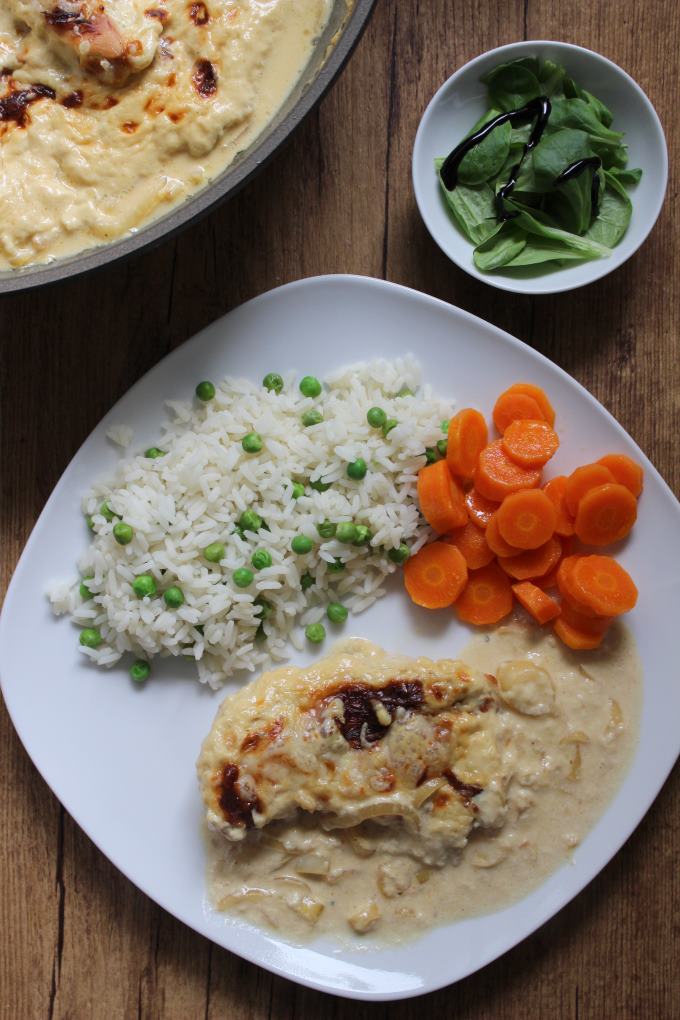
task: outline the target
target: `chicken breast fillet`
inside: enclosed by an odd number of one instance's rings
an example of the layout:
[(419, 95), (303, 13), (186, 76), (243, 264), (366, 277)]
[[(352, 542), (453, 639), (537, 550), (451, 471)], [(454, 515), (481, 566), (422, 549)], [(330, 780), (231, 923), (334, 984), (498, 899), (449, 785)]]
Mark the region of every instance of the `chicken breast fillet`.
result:
[(497, 688), (493, 677), (474, 675), (461, 662), (391, 657), (369, 643), (353, 641), (345, 650), (307, 669), (288, 668), (265, 674), (222, 703), (197, 764), (209, 825), (230, 840), (242, 840), (249, 830), (303, 812), (318, 814), (320, 824), (329, 829), (351, 827), (371, 818), (384, 823), (396, 821), (433, 853), (464, 847), (473, 827), (502, 825), (505, 804), (497, 718)]

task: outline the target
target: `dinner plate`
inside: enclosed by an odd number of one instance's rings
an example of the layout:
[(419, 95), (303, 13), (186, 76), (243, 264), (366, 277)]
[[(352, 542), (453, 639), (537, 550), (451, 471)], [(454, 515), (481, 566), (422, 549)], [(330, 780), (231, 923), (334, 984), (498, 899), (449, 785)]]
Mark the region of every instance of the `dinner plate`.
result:
[[(134, 386), (96, 428), (62, 476), (31, 535), (11, 583), (0, 622), (0, 671), (3, 693), (17, 731), (37, 768), (79, 825), (126, 876), (164, 908), (214, 942), (271, 971), (317, 989), (359, 999), (395, 999), (421, 994), (459, 980), (511, 948), (552, 916), (599, 872), (634, 829), (658, 792), (680, 750), (680, 686), (677, 682), (675, 637), (680, 590), (677, 556), (668, 554), (680, 546), (680, 506), (655, 469), (609, 413), (572, 378), (523, 343), (466, 312), (419, 293), (385, 282), (360, 277), (336, 276), (304, 280), (267, 293), (233, 311), (167, 357)], [(628, 620), (637, 640), (645, 674), (640, 738), (632, 766), (608, 809), (570, 859), (538, 888), (513, 906), (431, 930), (414, 942), (377, 949), (369, 940), (341, 946), (325, 937), (300, 946), (210, 909), (205, 898), (201, 802), (193, 765), (222, 696), (196, 683), (190, 664), (163, 661), (154, 670), (153, 680), (139, 690), (130, 683), (124, 665), (99, 672), (78, 653), (77, 630), (64, 619), (54, 619), (44, 593), (52, 581), (75, 576), (75, 562), (88, 540), (80, 508), (81, 495), (95, 478), (112, 470), (118, 455), (105, 433), (114, 423), (133, 426), (135, 450), (157, 441), (165, 398), (189, 398), (196, 380), (231, 374), (261, 379), (266, 372), (292, 369), (321, 376), (354, 360), (416, 353), (427, 378), (443, 396), (489, 411), (496, 394), (517, 379), (543, 385), (555, 405), (562, 443), (552, 469), (557, 473), (613, 450), (630, 453), (645, 465), (645, 484), (637, 526), (619, 556), (636, 579), (641, 599)], [(452, 614), (444, 627), (441, 615), (420, 611), (402, 594), (397, 577), (385, 598), (347, 624), (346, 633), (371, 638), (392, 651), (437, 657), (455, 655), (470, 635)], [(311, 654), (292, 652), (293, 663), (311, 662)]]

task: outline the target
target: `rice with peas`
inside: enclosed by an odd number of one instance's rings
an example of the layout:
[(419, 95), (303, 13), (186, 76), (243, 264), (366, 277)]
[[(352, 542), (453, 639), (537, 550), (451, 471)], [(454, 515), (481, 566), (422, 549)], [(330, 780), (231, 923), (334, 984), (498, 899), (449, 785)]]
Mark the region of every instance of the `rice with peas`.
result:
[[(413, 553), (434, 536), (417, 511), (416, 474), (425, 462), (424, 451), (442, 439), (441, 423), (453, 409), (421, 384), (418, 362), (409, 358), (356, 365), (328, 377), (319, 397), (305, 397), (290, 374), (279, 394), (249, 380), (227, 378), (217, 386), (214, 398), (204, 403), (167, 401), (172, 422), (164, 427), (158, 444), (163, 456), (122, 456), (113, 478), (96, 484), (82, 502), (95, 536), (77, 566), (90, 594), (80, 592), (80, 581), (53, 586), (50, 596), (55, 613), (68, 613), (75, 625), (98, 630), (101, 643), (81, 650), (100, 666), (112, 666), (127, 652), (147, 660), (156, 655), (182, 655), (195, 660), (200, 680), (215, 688), (239, 670), (251, 671), (287, 657), (290, 642), (302, 648), (306, 626), (324, 621), (329, 602), (340, 602), (352, 613), (362, 612), (384, 593), (383, 580), (397, 568), (387, 553), (405, 543)], [(325, 521), (368, 526), (371, 542), (359, 546), (320, 536), (316, 526)], [(377, 405), (399, 423), (386, 433), (367, 424), (366, 411)], [(154, 578), (156, 593), (140, 598), (131, 585), (142, 574)], [(238, 528), (242, 513), (253, 509), (263, 522), (256, 532)], [(361, 458), (367, 463), (366, 476), (359, 481), (348, 477), (347, 464)], [(241, 440), (253, 431), (263, 438), (260, 452), (245, 453)], [(183, 604), (170, 609), (162, 595), (171, 585), (182, 590)], [(128, 544), (118, 544), (112, 530), (122, 521), (134, 532)], [(272, 564), (256, 570), (250, 561), (255, 550), (267, 550)], [(312, 550), (300, 556), (290, 549), (295, 536), (307, 536)], [(225, 546), (220, 562), (208, 562), (203, 551), (214, 542)], [(253, 582), (241, 589), (233, 579), (240, 567), (252, 570)], [(320, 423), (304, 427), (301, 416), (314, 408), (324, 416)], [(407, 386), (415, 395), (396, 395)]]

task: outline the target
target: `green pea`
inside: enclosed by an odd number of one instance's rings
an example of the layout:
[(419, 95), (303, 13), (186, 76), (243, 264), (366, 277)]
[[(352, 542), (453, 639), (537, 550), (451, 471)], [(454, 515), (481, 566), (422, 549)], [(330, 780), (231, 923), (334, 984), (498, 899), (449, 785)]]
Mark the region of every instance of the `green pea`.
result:
[(246, 509), (241, 515), (239, 519), (239, 527), (244, 531), (248, 531), (255, 532), (259, 531), (263, 524), (263, 520), (257, 512), (251, 509)]
[(149, 447), (145, 452), (144, 456), (149, 459), (157, 459), (161, 457), (165, 456), (166, 451), (163, 450), (157, 447)]
[(130, 668), (130, 675), (133, 681), (137, 683), (141, 683), (147, 680), (151, 671), (150, 664), (143, 660), (136, 660)]
[(250, 586), (254, 579), (254, 574), (249, 568), (238, 568), (232, 575), (234, 584), (240, 588), (246, 588)]
[(366, 476), (367, 470), (367, 466), (365, 460), (362, 458), (357, 458), (355, 461), (351, 462), (347, 465), (347, 473), (348, 477), (354, 480), (361, 480)]
[(320, 478), (314, 481), (310, 481), (310, 487), (314, 490), (321, 493), (328, 491), (331, 487), (331, 483), (325, 483)]
[(282, 391), (284, 384), (283, 378), (277, 373), (268, 373), (264, 378), (262, 384), (264, 388), (277, 394)]
[(306, 397), (314, 398), (319, 396), (322, 391), (322, 384), (318, 379), (312, 376), (306, 376), (300, 381), (299, 386), (300, 392)]
[(238, 535), (241, 539), (245, 541), (245, 533), (242, 527), (241, 527), (237, 525), (234, 528), (233, 534), (234, 534)]
[(79, 642), (82, 646), (95, 649), (102, 643), (102, 637), (99, 630), (96, 628), (84, 628), (79, 635)]
[(132, 541), (134, 534), (133, 528), (128, 524), (122, 521), (119, 521), (114, 525), (112, 530), (113, 536), (116, 542), (121, 545), (127, 545)]
[(389, 433), (393, 429), (398, 425), (398, 421), (395, 419), (387, 419), (382, 428), (383, 434), (386, 438)]
[(311, 539), (304, 535), (297, 535), (292, 539), (291, 548), (293, 552), (299, 555), (303, 555), (309, 553), (313, 547), (313, 543)]
[(356, 526), (350, 522), (343, 522), (337, 525), (336, 536), (337, 540), (346, 544), (352, 544), (356, 541), (358, 532)]
[(372, 537), (372, 531), (365, 525), (360, 524), (356, 526), (357, 536), (353, 544), (357, 546), (365, 545), (369, 543)]
[(203, 550), (203, 557), (210, 562), (219, 562), (224, 558), (225, 552), (225, 548), (223, 544), (219, 542), (214, 542)]
[(79, 592), (80, 596), (83, 601), (88, 601), (93, 597), (91, 591), (85, 582), (92, 579), (92, 577), (87, 577), (82, 580), (79, 586)]
[(329, 573), (338, 573), (344, 571), (347, 565), (341, 560), (336, 558), (335, 560), (327, 565), (327, 569)]
[(326, 632), (324, 627), (321, 623), (317, 623), (306, 626), (305, 633), (307, 640), (314, 644), (318, 644), (323, 642), (326, 636)]
[(256, 432), (252, 432), (244, 436), (241, 442), (242, 447), (245, 452), (251, 454), (257, 453), (261, 451), (263, 446), (263, 441), (261, 435)]
[(304, 591), (308, 590), (315, 582), (314, 577), (310, 573), (306, 573), (301, 576), (300, 580), (301, 588)]
[(262, 621), (267, 619), (273, 614), (273, 608), (270, 603), (261, 596), (259, 596), (254, 600), (254, 604), (261, 610), (260, 615)]
[(317, 530), (321, 538), (326, 539), (331, 539), (336, 535), (337, 526), (335, 523), (328, 520), (324, 520), (316, 525)]
[(272, 566), (272, 557), (268, 550), (260, 549), (254, 552), (251, 558), (251, 563), (256, 570), (261, 570)]
[(196, 395), (201, 401), (206, 402), (210, 401), (215, 397), (216, 391), (214, 384), (209, 381), (201, 381), (196, 387), (195, 391)]
[(140, 598), (152, 596), (156, 593), (156, 583), (153, 577), (148, 574), (141, 574), (136, 577), (132, 583), (133, 592)]
[(388, 558), (393, 562), (399, 565), (403, 564), (408, 559), (410, 555), (409, 547), (402, 542), (399, 547), (388, 551)]
[(346, 607), (340, 603), (336, 602), (330, 602), (327, 608), (326, 614), (330, 622), (338, 624), (346, 621), (348, 617), (348, 611)]
[(301, 418), (301, 422), (304, 427), (308, 427), (316, 425), (323, 421), (323, 416), (321, 412), (315, 409), (312, 409), (302, 414)]
[(303, 484), (299, 482), (292, 482), (292, 498), (296, 500), (300, 498), (304, 495), (305, 489)]
[(166, 590), (163, 597), (167, 606), (174, 609), (179, 608), (185, 601), (184, 595), (181, 589), (176, 586), (172, 586)]
[(94, 531), (95, 529), (93, 518), (91, 515), (85, 515), (85, 521), (86, 525), (90, 531)]
[(436, 446), (439, 453), (442, 458), (445, 458), (447, 453), (447, 448), (448, 444), (446, 439), (442, 439), (437, 442)]
[(438, 449), (435, 447), (427, 447), (425, 451), (426, 464), (430, 464), (434, 463), (440, 459)]
[(415, 395), (414, 391), (409, 387), (404, 384), (396, 394), (396, 397), (406, 397)]
[(369, 425), (373, 428), (382, 428), (387, 419), (386, 412), (381, 408), (376, 406), (369, 409), (367, 413), (367, 420)]
[(104, 501), (99, 508), (99, 513), (109, 522), (113, 521), (116, 515), (112, 510), (108, 502)]
[(448, 436), (449, 424), (449, 420), (445, 419), (440, 422), (440, 428), (443, 433)]

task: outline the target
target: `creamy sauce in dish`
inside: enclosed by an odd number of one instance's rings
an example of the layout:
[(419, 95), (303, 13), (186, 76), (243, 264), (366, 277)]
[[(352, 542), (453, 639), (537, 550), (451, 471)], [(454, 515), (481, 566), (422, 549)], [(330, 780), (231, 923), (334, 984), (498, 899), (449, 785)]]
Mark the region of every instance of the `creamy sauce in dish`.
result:
[(79, 0), (4, 0), (0, 8), (0, 270), (48, 261), (118, 238), (142, 226), (206, 184), (251, 143), (277, 111), (306, 66), (314, 41), (325, 28), (332, 0)]
[[(214, 908), (244, 917), (297, 942), (321, 933), (346, 940), (353, 931), (376, 942), (404, 941), (433, 926), (497, 909), (521, 898), (564, 864), (605, 809), (627, 770), (636, 744), (642, 696), (640, 664), (631, 634), (620, 624), (614, 626), (599, 650), (576, 655), (543, 629), (515, 621), (473, 639), (458, 662), (432, 662), (388, 655), (368, 642), (346, 642), (309, 671), (285, 670), (266, 675), (258, 696), (257, 681), (223, 704), (198, 763), (208, 814), (208, 893)], [(282, 683), (293, 689), (299, 717), (305, 719), (310, 704), (327, 706), (315, 722), (335, 730), (330, 744), (308, 748), (308, 780), (300, 786), (290, 761), (276, 774), (273, 796), (266, 783), (271, 756), (287, 759), (286, 733), (293, 724), (291, 712), (280, 714)], [(342, 711), (327, 698), (348, 675), (355, 686), (363, 676), (374, 692), (394, 683), (422, 683), (423, 699), (406, 707), (391, 703), (386, 694), (368, 699), (373, 719), (345, 696)], [(326, 812), (319, 809), (321, 762), (335, 760)], [(247, 725), (256, 720), (259, 727), (258, 764), (248, 764), (254, 738)], [(240, 741), (239, 765), (227, 776), (225, 757), (233, 757), (234, 737)], [(407, 775), (411, 765), (422, 771), (412, 788)], [(359, 722), (359, 744), (351, 751), (349, 742)], [(388, 755), (393, 780), (390, 793), (384, 756)], [(306, 745), (306, 725), (294, 733)], [(214, 802), (216, 765), (222, 769)]]

